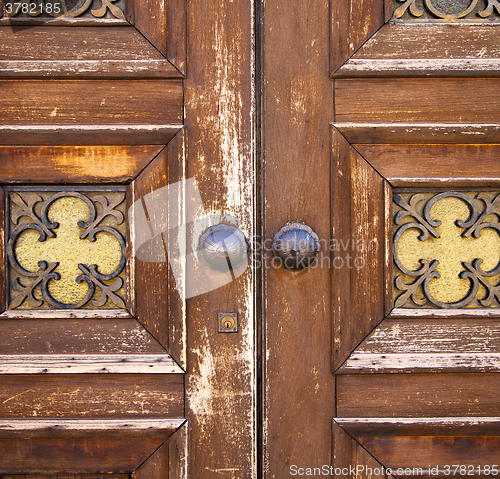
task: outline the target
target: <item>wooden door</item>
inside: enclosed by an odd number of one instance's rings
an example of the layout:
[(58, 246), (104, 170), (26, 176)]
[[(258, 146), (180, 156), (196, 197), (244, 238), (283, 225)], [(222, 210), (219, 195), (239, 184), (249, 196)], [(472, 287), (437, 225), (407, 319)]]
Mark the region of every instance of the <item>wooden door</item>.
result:
[[(315, 267), (297, 272), (273, 266), (269, 251), (265, 268), (263, 350), (264, 477), (279, 478), (294, 476), (382, 477), (487, 476), (498, 475), (500, 436), (498, 354), (498, 217), (499, 167), (498, 78), (499, 12), (496, 3), (399, 2), (365, 1), (307, 1), (287, 2), (270, 0), (263, 7), (263, 149), (265, 238), (272, 238), (286, 222), (305, 223), (317, 233), (322, 248)], [(412, 260), (403, 259), (403, 238), (410, 238)], [(451, 203), (461, 204), (461, 214), (452, 213)]]
[[(194, 178), (205, 213), (186, 233), (188, 246), (196, 250), (200, 236), (211, 223), (234, 220), (249, 241), (254, 234), (252, 165), (254, 161), (252, 137), (255, 98), (252, 88), (253, 23), (251, 2), (221, 3), (216, 10), (205, 2), (165, 1), (88, 0), (62, 3), (62, 12), (55, 12), (55, 2), (45, 1), (43, 10), (3, 3), (0, 24), (0, 123), (1, 243), (0, 388), (0, 478), (126, 478), (149, 479), (211, 477), (256, 477), (254, 277), (250, 268), (227, 285), (190, 298), (182, 297), (184, 278), (175, 277), (167, 261), (166, 232), (174, 216), (179, 227), (189, 200), (180, 193), (163, 202), (164, 187)], [(218, 313), (237, 313), (238, 333), (218, 333)]]

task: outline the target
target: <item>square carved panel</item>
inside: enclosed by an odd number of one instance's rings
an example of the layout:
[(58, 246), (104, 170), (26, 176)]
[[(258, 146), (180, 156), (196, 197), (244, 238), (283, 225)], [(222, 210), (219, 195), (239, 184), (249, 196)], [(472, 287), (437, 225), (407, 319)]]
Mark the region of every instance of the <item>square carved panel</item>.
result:
[(482, 308), (499, 306), (500, 250), (500, 227), (497, 209), (499, 205), (500, 195), (494, 192), (464, 192), (460, 191), (402, 192), (395, 190), (394, 195), (394, 248), (394, 307), (453, 308)]
[(126, 240), (125, 187), (101, 188), (84, 188), (70, 187), (46, 188), (33, 186), (29, 188), (6, 187), (6, 249), (9, 275), (7, 309), (94, 309), (125, 308)]

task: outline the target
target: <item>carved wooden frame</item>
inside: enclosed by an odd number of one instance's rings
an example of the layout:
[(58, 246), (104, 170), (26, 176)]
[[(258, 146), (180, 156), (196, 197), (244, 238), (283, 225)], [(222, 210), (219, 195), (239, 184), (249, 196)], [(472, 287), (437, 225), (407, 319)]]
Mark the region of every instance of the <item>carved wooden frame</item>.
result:
[[(363, 2), (355, 2), (351, 0), (344, 0), (340, 2), (330, 2), (331, 9), (330, 61), (332, 78), (380, 77), (384, 76), (407, 77), (428, 75), (437, 76), (500, 76), (500, 56), (496, 47), (499, 41), (494, 25), (474, 25), (458, 22), (452, 25), (434, 24), (398, 24), (391, 22), (392, 14), (392, 0), (367, 0)], [(340, 130), (347, 136), (346, 130), (339, 125)]]
[[(166, 417), (158, 420), (149, 418), (109, 420), (105, 419), (84, 420), (76, 415), (76, 419), (20, 419), (4, 421), (0, 428), (0, 441), (11, 446), (0, 448), (0, 464), (9, 464), (9, 469), (2, 469), (3, 473), (27, 473), (136, 472), (138, 478), (164, 479), (172, 471), (177, 471), (173, 477), (186, 477), (186, 428), (184, 416), (184, 396), (183, 377), (186, 367), (185, 316), (183, 302), (174, 285), (174, 279), (167, 263), (150, 264), (136, 261), (130, 228), (127, 228), (127, 285), (125, 310), (5, 310), (5, 288), (1, 287), (2, 311), (0, 325), (5, 344), (2, 348), (0, 375), (25, 374), (28, 382), (31, 376), (34, 380), (42, 373), (45, 378), (63, 378), (57, 373), (82, 374), (111, 374), (117, 383), (131, 373), (150, 375), (158, 372), (165, 378), (164, 395), (172, 395), (175, 413), (172, 417), (168, 403), (163, 405)], [(0, 147), (0, 156), (9, 161), (0, 162), (0, 176), (5, 184), (17, 184), (29, 177), (33, 183), (71, 183), (92, 184), (98, 181), (94, 174), (110, 172), (109, 178), (100, 177), (109, 185), (123, 185), (126, 189), (127, 210), (134, 201), (140, 201), (143, 195), (181, 179), (184, 160), (184, 132), (180, 131), (164, 148), (160, 146), (122, 147), (121, 161), (114, 165), (105, 165), (116, 156), (116, 147)], [(102, 345), (86, 346), (82, 338), (82, 351), (74, 344), (63, 354), (21, 354), (23, 344), (36, 328), (36, 343), (57, 346), (55, 338), (84, 337), (97, 326), (97, 332), (103, 322), (112, 325), (115, 336), (103, 334)], [(50, 444), (51, 452), (46, 454), (47, 461), (42, 464), (29, 455), (29, 448), (38, 442)], [(67, 159), (67, 169), (58, 171), (56, 179), (42, 178), (38, 172), (52, 171), (49, 165), (63, 155)], [(118, 465), (123, 451), (127, 451), (126, 469), (110, 470), (110, 464)], [(0, 249), (2, 260), (0, 277), (5, 280), (5, 245), (2, 240)], [(81, 158), (92, 158), (80, 174)], [(63, 465), (54, 459), (54, 454), (67, 458)], [(12, 169), (11, 158), (17, 158), (17, 168)], [(94, 354), (99, 350), (113, 352), (106, 354)], [(0, 215), (3, 232), (4, 212)], [(145, 338), (145, 343), (138, 343), (138, 338)], [(74, 150), (71, 157), (66, 150)], [(135, 301), (139, 293), (142, 301)]]
[[(374, 343), (403, 318), (408, 326), (421, 320), (431, 321), (436, 334), (447, 335), (451, 341), (461, 337), (461, 328), (470, 327), (481, 330), (485, 320), (493, 329), (498, 328), (500, 315), (494, 311), (422, 311), (393, 309), (392, 282), (392, 187), (475, 188), (500, 186), (500, 169), (490, 154), (500, 152), (500, 129), (498, 125), (482, 123), (349, 123), (337, 122), (332, 127), (332, 237), (345, 245), (359, 238), (366, 244), (375, 239), (380, 249), (357, 253), (369, 268), (365, 270), (338, 268), (333, 270), (334, 339), (332, 361), (337, 380), (337, 402), (343, 375), (385, 373), (459, 372), (468, 371), (498, 373), (500, 356), (496, 345), (482, 352), (489, 362), (473, 362), (477, 350), (459, 353), (437, 350), (420, 355), (413, 352), (423, 345), (417, 339), (406, 355), (394, 351), (389, 344), (372, 352)], [(500, 56), (496, 53), (488, 53), (482, 58), (479, 51), (497, 44), (495, 27), (462, 24), (452, 25), (405, 25), (390, 23), (393, 2), (375, 0), (356, 2), (331, 2), (331, 79), (392, 77), (447, 76), (494, 77), (500, 75)], [(336, 469), (335, 476), (352, 475), (348, 467), (359, 464), (390, 467), (407, 467), (409, 463), (400, 463), (376, 443), (380, 438), (396, 452), (402, 438), (410, 438), (424, 453), (433, 450), (424, 437), (463, 435), (479, 448), (483, 437), (490, 435), (499, 440), (494, 418), (471, 418), (461, 422), (459, 418), (403, 418), (384, 416), (379, 417), (336, 417), (332, 422), (333, 467), (347, 468), (347, 473)], [(456, 332), (448, 332), (448, 320), (457, 321)], [(400, 337), (401, 345), (411, 336), (405, 330)], [(474, 136), (479, 134), (482, 145), (472, 145)], [(441, 165), (430, 153), (443, 154)], [(345, 261), (347, 252), (339, 251), (336, 257)], [(483, 453), (478, 460), (487, 465), (488, 458)], [(461, 168), (449, 168), (458, 161)], [(477, 154), (469, 155), (476, 148)]]
[[(500, 145), (471, 146), (463, 145), (394, 145), (386, 155), (380, 153), (388, 145), (359, 144), (351, 145), (333, 125), (332, 129), (333, 189), (333, 237), (341, 244), (351, 244), (355, 238), (368, 245), (375, 239), (382, 251), (367, 250), (356, 253), (369, 268), (334, 269), (334, 339), (333, 368), (336, 375), (428, 373), (500, 373), (500, 354), (495, 343), (490, 348), (477, 345), (466, 351), (451, 351), (435, 345), (432, 351), (425, 349), (425, 338), (409, 332), (425, 323), (428, 332), (455, 344), (471, 327), (481, 337), (480, 344), (486, 344), (486, 329), (500, 327), (500, 314), (496, 310), (463, 308), (451, 310), (393, 308), (392, 238), (393, 230), (392, 187), (417, 186), (421, 188), (486, 186), (496, 187), (500, 186), (500, 168), (490, 165), (489, 157), (500, 154)], [(333, 421), (334, 467), (345, 467), (358, 463), (359, 447), (363, 447), (382, 465), (387, 468), (407, 467), (405, 463), (396, 463), (395, 455), (389, 457), (377, 441), (382, 439), (395, 450), (410, 436), (423, 452), (437, 447), (428, 438), (457, 435), (469, 437), (471, 448), (480, 447), (483, 436), (491, 436), (496, 423), (493, 418), (472, 418), (466, 420), (450, 417), (445, 420), (440, 418), (338, 417)], [(435, 162), (440, 150), (462, 165), (460, 176), (456, 172), (436, 178), (431, 176), (429, 166), (414, 161), (414, 156), (428, 154)], [(337, 255), (345, 266), (347, 251), (339, 251)], [(391, 333), (394, 327), (401, 328), (397, 342)], [(453, 448), (451, 440), (442, 453), (450, 454)], [(487, 465), (489, 459), (479, 454), (480, 465)], [(478, 172), (488, 171), (487, 178), (478, 178)], [(411, 178), (405, 174), (411, 162)], [(352, 437), (358, 442), (358, 446), (351, 445)], [(337, 388), (341, 387), (343, 381), (337, 381)], [(453, 330), (447, 324), (456, 324)], [(470, 154), (474, 148), (477, 154)]]

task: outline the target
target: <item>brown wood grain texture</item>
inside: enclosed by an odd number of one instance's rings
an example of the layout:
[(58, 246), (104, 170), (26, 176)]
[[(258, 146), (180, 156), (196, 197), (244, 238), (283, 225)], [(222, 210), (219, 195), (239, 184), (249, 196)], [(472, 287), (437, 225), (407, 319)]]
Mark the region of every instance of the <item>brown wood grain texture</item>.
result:
[[(474, 418), (468, 419), (452, 417), (448, 418), (414, 418), (410, 419), (398, 418), (362, 419), (358, 418), (338, 419), (338, 430), (345, 430), (386, 466), (395, 470), (399, 468), (423, 468), (423, 471), (411, 471), (405, 474), (414, 477), (428, 477), (432, 476), (445, 477), (451, 474), (449, 469), (454, 470), (455, 465), (470, 465), (473, 469), (466, 471), (476, 476), (485, 477), (483, 466), (490, 466), (498, 461), (499, 427), (498, 418)], [(429, 472), (430, 467), (437, 469), (434, 473)], [(448, 464), (448, 474), (445, 471)]]
[(116, 61), (131, 60), (162, 60), (162, 56), (135, 28), (131, 27), (112, 28), (108, 27), (69, 27), (35, 26), (14, 29), (6, 26), (0, 26), (0, 61), (13, 60), (26, 60), (37, 61), (44, 60), (61, 61), (100, 60), (104, 59)]
[(338, 418), (334, 421), (354, 437), (376, 437), (385, 436), (389, 437), (404, 436), (492, 436), (498, 435), (499, 431), (500, 421), (498, 417), (483, 417), (461, 418), (454, 417), (426, 418), (417, 417), (413, 418)]
[[(426, 436), (424, 437), (395, 437), (391, 438), (381, 437), (360, 438), (360, 443), (382, 461), (386, 467), (395, 470), (399, 468), (420, 468), (428, 474), (429, 466), (438, 467), (438, 473), (433, 477), (446, 477), (450, 475), (450, 470), (446, 473), (445, 465), (467, 466), (472, 465), (474, 472), (478, 472), (480, 465), (483, 471), (485, 466), (490, 466), (499, 462), (500, 437), (496, 436), (490, 437), (454, 437)], [(423, 472), (414, 471), (411, 476), (424, 476)], [(466, 469), (469, 473), (471, 469)]]
[(384, 177), (395, 187), (421, 186), (426, 187), (445, 187), (453, 180), (453, 186), (458, 187), (466, 186), (479, 187), (498, 186), (500, 182), (500, 166), (498, 159), (500, 152), (500, 146), (488, 144), (454, 145), (361, 145), (353, 145), (367, 161)]
[(29, 438), (65, 438), (69, 440), (73, 438), (81, 438), (89, 436), (104, 438), (117, 438), (124, 437), (131, 438), (152, 437), (165, 439), (184, 423), (184, 419), (97, 419), (40, 419), (0, 419), (0, 438), (5, 439), (13, 439), (17, 438), (26, 439), (29, 433)]
[(344, 0), (336, 2), (331, 2), (330, 14), (331, 16), (330, 26), (331, 30), (330, 35), (330, 66), (332, 74), (349, 59), (384, 23), (384, 2), (375, 0), (365, 0), (358, 2), (351, 0)]
[(33, 417), (48, 418), (52, 417), (85, 418), (155, 417), (159, 418), (172, 417), (176, 418), (183, 417), (184, 409), (183, 376), (179, 374), (153, 375), (142, 374), (138, 375), (119, 374), (45, 375), (17, 375), (1, 375), (0, 406), (0, 413), (3, 418)]
[(126, 373), (137, 374), (181, 374), (184, 372), (167, 353), (150, 355), (140, 354), (108, 354), (104, 355), (100, 354), (80, 354), (68, 355), (46, 354), (42, 355), (24, 354), (17, 355), (7, 354), (0, 355), (0, 374), (87, 374), (91, 373), (100, 374), (107, 374), (111, 373), (118, 374)]
[(135, 354), (146, 353), (152, 354), (166, 352), (150, 334), (134, 319), (67, 319), (0, 319), (0, 349), (3, 354), (100, 354), (127, 353)]
[(335, 108), (336, 122), (377, 123), (383, 124), (394, 123), (450, 123), (497, 124), (500, 111), (500, 100), (494, 93), (500, 89), (500, 79), (492, 78), (379, 78), (377, 79), (340, 79), (335, 81), (336, 99)]
[(0, 84), (3, 94), (0, 101), (3, 113), (0, 121), (1, 125), (97, 125), (102, 124), (145, 125), (179, 125), (182, 121), (182, 82), (175, 80), (123, 80), (119, 81), (107, 80), (81, 80), (77, 81), (55, 80), (48, 81), (36, 80), (15, 81), (11, 80), (1, 80)]
[(167, 440), (142, 464), (137, 469), (135, 472), (135, 479), (170, 479), (169, 470), (169, 440)]
[(167, 0), (166, 5), (167, 38), (166, 53), (166, 57), (182, 74), (186, 74), (186, 56), (187, 22), (186, 14), (187, 16), (186, 0)]
[(70, 441), (63, 439), (0, 439), (0, 462), (6, 473), (24, 472), (28, 473), (56, 473), (60, 472), (75, 473), (87, 473), (111, 472), (128, 473), (137, 467), (163, 442), (164, 438), (152, 438), (144, 437), (139, 440), (135, 438), (129, 439), (125, 437), (108, 439), (92, 438), (83, 438)]
[[(187, 178), (196, 178), (205, 210), (213, 214), (232, 215), (240, 221), (239, 228), (250, 241), (254, 235), (254, 195), (255, 190), (253, 137), (254, 102), (253, 92), (253, 4), (245, 0), (211, 3), (204, 0), (187, 1), (187, 32), (199, 32), (187, 36), (188, 73), (185, 83), (185, 107), (187, 138)], [(189, 469), (191, 474), (218, 479), (224, 474), (244, 479), (256, 476), (256, 393), (254, 279), (250, 267), (244, 274), (225, 286), (187, 300), (187, 330), (188, 346), (186, 388), (186, 407), (190, 433)], [(238, 334), (222, 334), (217, 332), (217, 312), (238, 312)], [(199, 236), (193, 239), (196, 245)]]
[(130, 474), (121, 474), (111, 473), (109, 474), (44, 474), (35, 474), (31, 475), (17, 474), (4, 474), (1, 479), (130, 479)]
[[(384, 302), (385, 310), (384, 315), (387, 316), (393, 308), (393, 259), (392, 255), (393, 247), (393, 227), (392, 223), (393, 219), (392, 211), (393, 199), (393, 192), (390, 184), (383, 175), (381, 175), (384, 179), (384, 215), (385, 219), (384, 226), (384, 241), (383, 245), (384, 251), (384, 281), (385, 293)], [(375, 169), (380, 175), (380, 172)]]
[(127, 125), (122, 124), (118, 125), (12, 125), (0, 126), (0, 145), (75, 145), (92, 145), (96, 144), (103, 145), (135, 145), (152, 144), (165, 145), (177, 133), (182, 125)]
[(342, 133), (351, 144), (378, 144), (383, 143), (392, 144), (477, 144), (480, 138), (481, 144), (500, 143), (500, 124), (485, 124), (477, 123), (471, 124), (452, 122), (454, 123), (423, 123), (399, 122), (389, 123), (358, 123), (354, 122), (340, 123), (335, 123), (336, 128)]
[(500, 368), (500, 345), (497, 339), (500, 335), (500, 324), (498, 320), (483, 318), (475, 320), (400, 320), (386, 319), (361, 343), (337, 372), (339, 374), (373, 373), (446, 372), (498, 372)]
[(134, 2), (132, 6), (129, 10), (128, 18), (134, 25), (151, 43), (155, 47), (184, 75), (186, 67), (186, 0), (164, 0), (157, 2), (149, 0), (139, 2)]
[(500, 406), (497, 399), (500, 391), (500, 382), (497, 374), (481, 373), (467, 373), (455, 374), (444, 373), (440, 374), (389, 374), (343, 375), (337, 376), (337, 417), (472, 417), (479, 416), (494, 417), (500, 415)]
[(178, 429), (177, 429), (169, 439), (168, 443), (169, 451), (169, 464), (168, 468), (169, 474), (169, 478), (174, 479), (172, 478), (187, 479), (188, 477), (188, 453), (189, 455), (188, 442), (189, 434), (187, 421)]
[(386, 292), (385, 255), (385, 189), (384, 180), (347, 142), (337, 130), (333, 128), (333, 196), (332, 200), (333, 236), (337, 246), (334, 263), (334, 336), (333, 369), (337, 369), (347, 358), (352, 351), (384, 317)]
[[(333, 420), (332, 421), (332, 467), (342, 469), (347, 467), (348, 468), (356, 464), (354, 445), (355, 441), (342, 427)], [(334, 474), (333, 477), (337, 478), (344, 477), (346, 475), (338, 474)]]
[[(350, 477), (365, 478), (372, 478), (387, 479), (382, 470), (381, 464), (362, 447), (357, 440), (350, 435), (334, 420), (332, 423), (332, 443), (333, 447), (332, 458), (332, 466), (335, 470), (331, 477), (342, 478)], [(352, 474), (352, 468), (355, 468), (359, 466), (358, 474)], [(375, 475), (374, 471), (380, 473)], [(371, 469), (371, 472), (367, 469)]]
[(133, 27), (118, 28), (100, 27), (81, 27), (77, 28), (65, 26), (54, 28), (50, 26), (36, 26), (15, 29), (5, 26), (0, 26), (0, 76), (20, 78), (47, 77), (90, 77), (107, 78), (111, 77), (170, 78), (182, 78), (182, 74), (167, 60)]
[[(168, 328), (168, 336), (169, 352), (180, 367), (186, 369), (186, 357), (187, 351), (186, 334), (186, 313), (185, 302), (181, 297), (180, 288), (177, 287), (175, 278), (171, 267), (167, 271), (168, 277), (167, 282), (168, 286), (168, 313), (169, 317)], [(184, 179), (186, 167), (186, 131), (182, 128), (173, 139), (167, 144), (167, 156), (168, 160), (167, 165), (167, 176), (169, 184), (177, 183)], [(169, 211), (171, 207), (175, 206), (170, 204)], [(164, 239), (167, 239), (164, 234)]]
[[(267, 358), (264, 373), (264, 477), (275, 478), (290, 477), (290, 465), (311, 466), (331, 463), (331, 419), (335, 414), (335, 384), (331, 364), (332, 336), (331, 301), (332, 255), (329, 250), (331, 237), (330, 156), (330, 127), (333, 117), (333, 91), (329, 73), (329, 1), (309, 2), (300, 0), (295, 2), (277, 1), (265, 2), (263, 13), (263, 61), (264, 195), (264, 238), (268, 247), (264, 254), (265, 265), (264, 269), (265, 285), (263, 304), (265, 321), (263, 358)], [(292, 272), (272, 266), (271, 242), (274, 236), (288, 222), (305, 223), (315, 231), (321, 242), (321, 252), (316, 266), (309, 271)]]
[[(167, 351), (169, 346), (168, 290), (169, 286), (167, 281), (169, 268), (166, 258), (166, 252), (162, 238), (159, 234), (154, 241), (147, 247), (157, 249), (159, 255), (156, 262), (142, 261), (134, 256), (132, 257), (134, 274), (135, 303), (132, 307), (137, 319)], [(168, 185), (168, 164), (167, 149), (164, 148), (158, 155), (129, 186), (127, 193), (129, 199), (128, 208), (133, 203), (141, 201), (144, 196), (158, 189)], [(160, 205), (158, 210), (145, 211), (149, 222), (159, 220), (155, 216), (164, 212), (165, 208)]]
[(78, 146), (66, 147), (62, 146), (46, 147), (0, 147), (0, 175), (3, 183), (63, 183), (72, 182), (77, 177), (79, 183), (113, 183), (120, 184), (127, 183), (137, 176), (158, 153), (162, 147), (157, 145), (146, 145), (144, 146)]
[(426, 75), (441, 76), (496, 76), (500, 74), (500, 44), (495, 30), (486, 26), (458, 24), (452, 25), (420, 25), (416, 29), (414, 25), (386, 24), (361, 47), (335, 74), (335, 78), (352, 77), (385, 76), (422, 76)]
[(167, 6), (170, 0), (162, 0), (158, 1), (148, 0), (142, 0), (139, 2), (133, 2), (129, 11), (129, 19), (134, 25), (155, 48), (164, 56), (166, 55), (167, 39)]
[(0, 312), (3, 313), (6, 307), (5, 288), (6, 268), (5, 264), (6, 259), (5, 244), (4, 240), (3, 240), (5, 232), (5, 198), (4, 189), (0, 187), (0, 238), (3, 238), (0, 241)]

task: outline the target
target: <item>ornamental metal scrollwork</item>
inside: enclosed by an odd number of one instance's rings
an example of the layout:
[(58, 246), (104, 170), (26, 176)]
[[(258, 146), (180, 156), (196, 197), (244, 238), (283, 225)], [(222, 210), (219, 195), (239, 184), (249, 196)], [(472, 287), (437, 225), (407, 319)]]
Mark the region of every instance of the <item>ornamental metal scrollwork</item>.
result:
[(125, 15), (121, 6), (124, 2), (120, 0), (33, 0), (26, 2), (19, 2), (12, 0), (12, 2), (4, 2), (5, 6), (5, 13), (7, 17), (42, 18), (73, 18), (82, 16), (87, 14), (95, 18), (101, 18), (105, 17), (125, 20)]
[[(85, 307), (114, 307), (125, 308), (125, 302), (117, 292), (124, 286), (123, 276), (126, 260), (125, 252), (126, 246), (125, 238), (119, 228), (124, 231), (125, 216), (117, 207), (123, 203), (126, 195), (122, 192), (113, 192), (111, 199), (101, 194), (86, 194), (79, 191), (70, 190), (42, 196), (38, 192), (21, 196), (20, 192), (12, 191), (8, 196), (12, 205), (10, 209), (10, 230), (6, 248), (11, 280), (9, 309), (28, 306), (32, 308), (75, 309)], [(16, 252), (16, 246), (21, 235), (28, 230), (34, 230), (38, 235), (38, 242), (44, 242), (49, 238), (56, 238), (59, 222), (49, 220), (49, 212), (53, 204), (61, 198), (74, 198), (83, 201), (88, 209), (89, 215), (87, 221), (79, 220), (76, 225), (82, 230), (78, 238), (83, 241), (95, 242), (98, 234), (105, 233), (113, 236), (120, 248), (118, 264), (111, 273), (103, 274), (97, 264), (77, 264), (81, 274), (75, 278), (76, 283), (86, 283), (87, 289), (85, 296), (79, 301), (74, 303), (64, 303), (54, 298), (49, 289), (51, 282), (60, 280), (61, 276), (57, 270), (60, 262), (38, 261), (38, 271), (29, 270), (22, 266)]]
[(468, 293), (459, 300), (451, 302), (440, 301), (432, 294), (430, 284), (435, 279), (439, 279), (441, 275), (437, 268), (440, 263), (437, 258), (419, 259), (419, 266), (413, 269), (404, 265), (400, 257), (399, 246), (402, 235), (411, 228), (418, 231), (417, 242), (424, 242), (430, 238), (441, 238), (437, 228), (441, 225), (441, 221), (432, 217), (431, 210), (436, 203), (445, 198), (456, 198), (465, 203), (468, 209), (468, 218), (454, 220), (455, 226), (463, 230), (460, 235), (463, 238), (479, 238), (483, 230), (488, 228), (494, 230), (500, 235), (500, 224), (496, 221), (500, 220), (500, 193), (495, 196), (485, 193), (476, 194), (472, 197), (464, 193), (451, 191), (437, 194), (429, 198), (420, 193), (411, 195), (407, 200), (402, 195), (394, 194), (394, 202), (400, 207), (394, 216), (394, 221), (397, 226), (393, 241), (393, 255), (396, 271), (394, 283), (398, 291), (394, 303), (395, 307), (427, 307), (450, 308), (477, 307), (500, 307), (500, 282), (491, 281), (487, 278), (493, 278), (500, 275), (500, 251), (498, 252), (499, 262), (490, 270), (483, 270), (482, 265), (484, 258), (476, 258), (471, 261), (460, 261), (463, 268), (458, 277), (469, 282)]
[(457, 20), (479, 22), (486, 20), (490, 23), (493, 21), (500, 21), (500, 4), (499, 0), (469, 0), (457, 8), (457, 2), (444, 2), (437, 0), (394, 0), (394, 7), (393, 20), (397, 21), (404, 18), (410, 21), (412, 20), (456, 22)]

